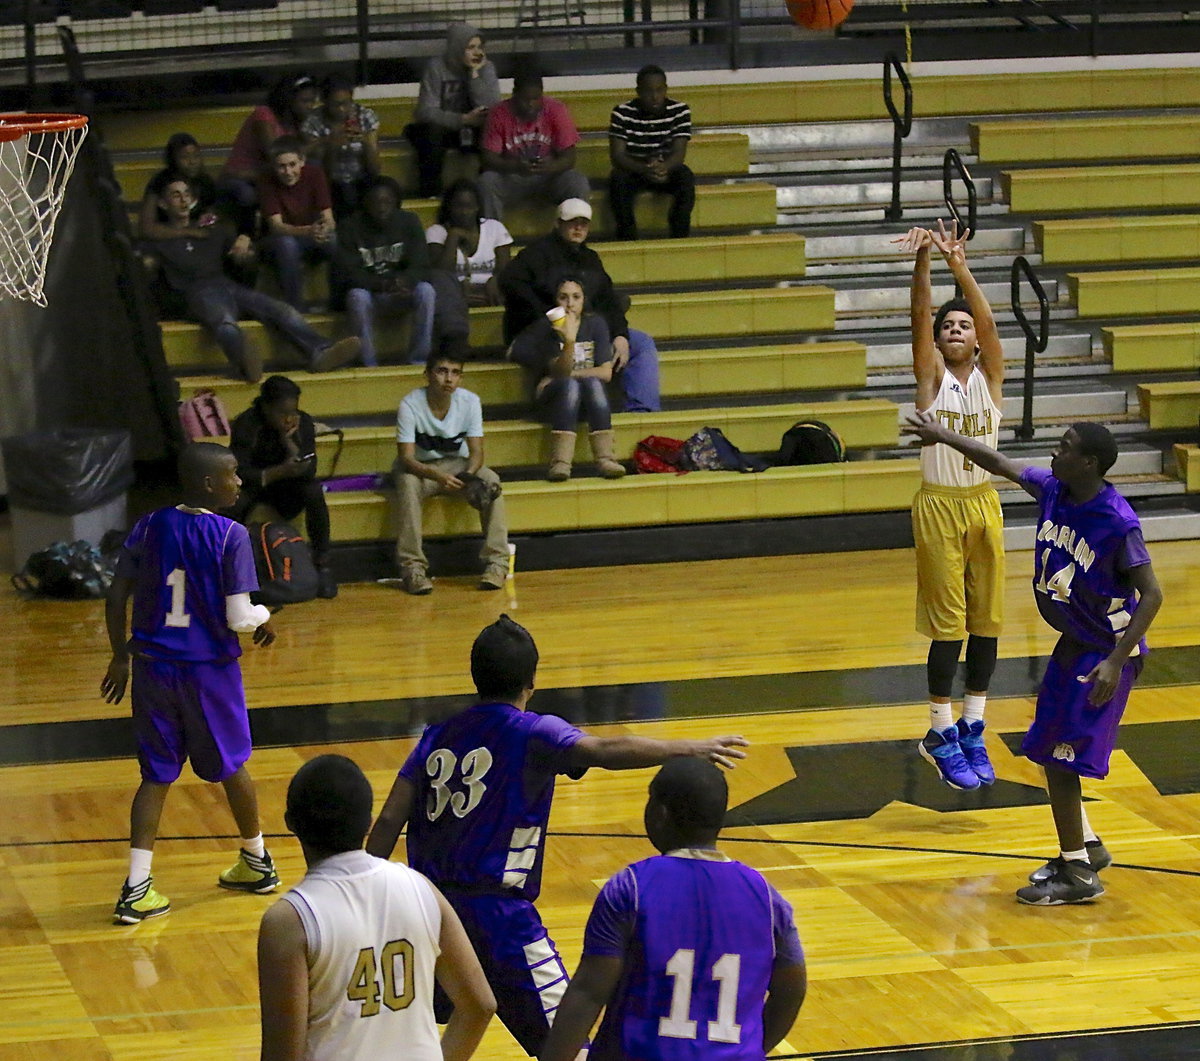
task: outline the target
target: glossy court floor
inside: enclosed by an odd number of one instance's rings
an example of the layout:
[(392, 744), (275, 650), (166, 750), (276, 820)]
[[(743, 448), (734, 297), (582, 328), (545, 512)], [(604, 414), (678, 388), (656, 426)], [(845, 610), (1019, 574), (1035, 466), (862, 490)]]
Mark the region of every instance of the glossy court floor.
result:
[[(252, 761), (271, 847), (287, 883), (303, 872), (299, 847), (282, 829), (286, 782), (302, 760), (334, 747), (366, 768), (380, 801), (424, 721), (465, 702), (468, 648), (477, 630), (505, 610), (531, 628), (543, 653), (535, 708), (560, 713), (592, 730), (674, 736), (742, 732), (754, 746), (733, 775), (725, 850), (762, 870), (793, 904), (809, 961), (810, 996), (779, 1057), (917, 1058), (941, 1061), (1177, 1059), (1200, 1056), (1200, 550), (1192, 542), (1156, 545), (1151, 552), (1167, 598), (1107, 782), (1086, 784), (1090, 817), (1116, 858), (1097, 904), (1051, 909), (1020, 907), (1012, 893), (1055, 847), (1037, 770), (1013, 753), (1032, 712), (1032, 693), (1053, 639), (1031, 604), (1029, 552), (1010, 555), (1002, 655), (989, 706), (989, 744), (1000, 781), (980, 795), (952, 793), (913, 752), (925, 724), (922, 639), (912, 631), (913, 553), (894, 551), (518, 574), (507, 593), (482, 594), (466, 579), (439, 580), (433, 596), (415, 599), (378, 585), (346, 586), (338, 599), (285, 610), (272, 649), (247, 648), (244, 667), (258, 749)], [(269, 898), (222, 893), (214, 880), (233, 855), (232, 824), (217, 791), (189, 777), (172, 791), (156, 856), (156, 882), (174, 903), (169, 917), (132, 928), (108, 923), (125, 864), (128, 800), (136, 781), (125, 708), (103, 705), (96, 692), (107, 660), (101, 605), (29, 602), (5, 592), (0, 612), (0, 1059), (253, 1059), (259, 1050), (254, 935)], [(596, 888), (625, 863), (652, 853), (640, 830), (648, 771), (592, 774), (558, 787), (540, 909), (572, 966)], [(493, 1024), (478, 1057), (500, 1060), (522, 1056), (503, 1028)]]

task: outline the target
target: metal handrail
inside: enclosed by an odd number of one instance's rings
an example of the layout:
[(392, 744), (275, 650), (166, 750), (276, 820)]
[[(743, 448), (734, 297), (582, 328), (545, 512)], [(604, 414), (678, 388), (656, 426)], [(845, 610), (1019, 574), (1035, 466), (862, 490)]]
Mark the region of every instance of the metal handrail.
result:
[[(1011, 301), (1013, 313), (1026, 339), (1022, 420), (1014, 435), (1018, 440), (1027, 441), (1034, 437), (1032, 409), (1034, 365), (1035, 355), (1044, 351), (1047, 347), (1049, 335), (1049, 301), (1040, 282), (1026, 258), (1022, 254), (1013, 261), (1011, 273)], [(1023, 275), (1036, 295), (1039, 305), (1040, 319), (1037, 335), (1025, 314), (1020, 301), (1020, 284)]]
[[(885, 219), (892, 221), (899, 220), (903, 215), (900, 199), (901, 161), (902, 143), (912, 129), (912, 87), (908, 77), (895, 53), (888, 53), (884, 61), (883, 84), (884, 102), (893, 122), (892, 194), (891, 204), (885, 212)], [(898, 76), (904, 93), (904, 109), (902, 115), (898, 110), (893, 99), (891, 75), (894, 68)]]
[[(952, 219), (957, 223), (959, 232), (968, 232), (968, 240), (974, 238), (977, 221), (977, 194), (976, 185), (956, 149), (951, 148), (946, 151), (943, 162), (943, 194), (945, 203)], [(967, 191), (967, 216), (964, 220), (954, 196), (953, 180), (955, 170)]]

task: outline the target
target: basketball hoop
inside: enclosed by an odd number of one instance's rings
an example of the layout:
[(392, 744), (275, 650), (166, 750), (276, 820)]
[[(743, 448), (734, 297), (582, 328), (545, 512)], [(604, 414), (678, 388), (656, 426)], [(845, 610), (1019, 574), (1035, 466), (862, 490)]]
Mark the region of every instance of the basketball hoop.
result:
[(82, 115), (10, 113), (0, 115), (0, 290), (12, 297), (47, 305), (43, 287), (51, 241), (67, 184), (86, 133), (88, 118)]

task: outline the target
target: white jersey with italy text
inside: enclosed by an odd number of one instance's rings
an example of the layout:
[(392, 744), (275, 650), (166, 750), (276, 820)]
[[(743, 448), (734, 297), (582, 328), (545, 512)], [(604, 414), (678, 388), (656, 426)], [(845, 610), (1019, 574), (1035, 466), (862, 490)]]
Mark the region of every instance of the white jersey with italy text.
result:
[[(944, 373), (939, 391), (932, 405), (927, 410), (952, 432), (979, 439), (993, 449), (997, 448), (1001, 411), (993, 401), (985, 374), (976, 366), (964, 385), (947, 369)], [(945, 443), (921, 448), (921, 465), (923, 481), (940, 486), (973, 487), (989, 481), (991, 475)]]
[(442, 1052), (433, 1010), (434, 966), (440, 951), (441, 912), (429, 882), (407, 866), (379, 859), (360, 850), (341, 854), (318, 862), (284, 898), (298, 911), (306, 935), (309, 973), (309, 1010), (306, 1060), (314, 1061), (377, 1061), (389, 1057), (404, 1057), (406, 1061), (442, 1061)]

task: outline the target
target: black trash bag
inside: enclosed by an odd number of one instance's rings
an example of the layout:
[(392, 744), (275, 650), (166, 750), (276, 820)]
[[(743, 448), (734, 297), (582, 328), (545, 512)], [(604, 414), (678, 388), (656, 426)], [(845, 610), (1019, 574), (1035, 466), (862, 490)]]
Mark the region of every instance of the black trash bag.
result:
[(125, 493), (134, 482), (132, 441), (129, 431), (102, 432), (82, 429), (62, 429), (57, 431), (37, 432), (5, 439), (0, 443), (3, 453), (10, 505), (43, 513), (71, 516), (96, 508)]
[(61, 599), (94, 599), (103, 597), (112, 581), (114, 573), (111, 557), (106, 558), (96, 547), (85, 541), (77, 541), (73, 543), (58, 542), (31, 555), (20, 572), (12, 576), (12, 584), (20, 591), (39, 596)]

